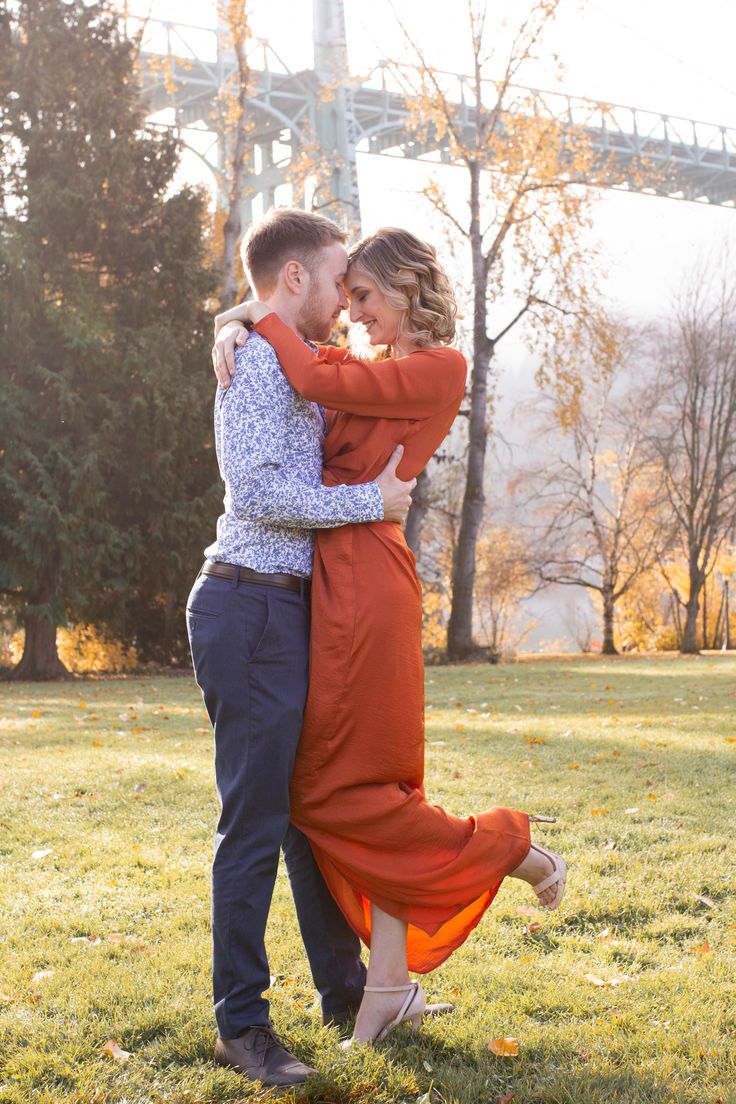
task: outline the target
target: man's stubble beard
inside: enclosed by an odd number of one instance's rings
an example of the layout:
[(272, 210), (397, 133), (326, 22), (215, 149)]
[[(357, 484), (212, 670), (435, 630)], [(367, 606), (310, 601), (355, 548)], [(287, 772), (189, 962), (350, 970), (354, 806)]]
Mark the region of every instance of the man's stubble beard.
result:
[(300, 327), (306, 338), (318, 342), (326, 341), (333, 329), (332, 315), (325, 319), (325, 309), (321, 304), (320, 297), (317, 289), (310, 288), (302, 310), (300, 314)]

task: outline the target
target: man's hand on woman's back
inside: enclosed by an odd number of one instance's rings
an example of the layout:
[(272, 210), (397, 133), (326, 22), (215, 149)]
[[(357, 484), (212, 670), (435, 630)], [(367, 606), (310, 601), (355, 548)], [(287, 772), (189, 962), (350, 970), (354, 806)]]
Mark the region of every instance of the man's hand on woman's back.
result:
[(398, 445), (394, 450), (387, 465), (375, 481), (381, 492), (384, 504), (384, 520), (396, 522), (402, 525), (405, 521), (412, 502), (411, 492), (416, 485), (416, 479), (405, 481), (400, 480), (396, 474), (397, 467), (403, 455), (404, 449), (402, 445)]

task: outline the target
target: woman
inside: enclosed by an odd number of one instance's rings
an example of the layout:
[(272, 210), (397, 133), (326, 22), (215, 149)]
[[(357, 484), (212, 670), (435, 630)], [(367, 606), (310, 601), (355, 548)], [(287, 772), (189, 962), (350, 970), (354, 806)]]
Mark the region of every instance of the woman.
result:
[[(542, 906), (557, 908), (565, 888), (565, 861), (530, 842), (529, 820), (543, 819), (500, 807), (469, 818), (455, 817), (428, 803), (423, 789), (424, 679), (421, 644), (422, 605), (414, 558), (397, 523), (379, 522), (318, 531), (314, 561), (309, 693), (291, 791), (292, 820), (307, 835), (328, 886), (352, 927), (371, 949), (365, 995), (356, 1019), (353, 1041), (378, 1041), (403, 1019), (418, 1025), (426, 1001), (420, 984), (409, 980), (409, 969), (424, 974), (442, 963), (477, 924), (507, 875), (532, 883)], [(455, 303), (450, 285), (433, 249), (402, 229), (385, 228), (359, 242), (350, 252), (346, 283), (351, 321), (363, 324), (372, 345), (389, 347), (392, 355), (384, 360), (360, 361), (344, 349), (308, 346), (265, 305), (253, 300), (218, 316), (216, 329), (234, 319), (251, 324), (274, 348), (290, 384), (306, 398), (327, 407), (328, 431), (324, 445), (324, 482), (329, 485), (372, 481), (397, 443), (405, 447), (398, 475), (409, 480), (422, 471), (453, 423), (465, 390), (466, 364), (461, 354), (449, 346), (455, 335)]]

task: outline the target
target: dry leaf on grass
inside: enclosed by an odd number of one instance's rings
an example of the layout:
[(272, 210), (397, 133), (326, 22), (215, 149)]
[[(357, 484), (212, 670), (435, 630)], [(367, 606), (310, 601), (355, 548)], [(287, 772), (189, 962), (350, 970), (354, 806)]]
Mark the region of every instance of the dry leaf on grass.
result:
[(509, 1104), (513, 1101), (514, 1095), (512, 1091), (508, 1093), (503, 1095), (496, 1096), (495, 1100), (495, 1104)]
[(109, 1055), (118, 1061), (126, 1061), (131, 1055), (130, 1053), (122, 1049), (118, 1041), (111, 1039), (104, 1045), (103, 1052)]
[(591, 809), (591, 816), (599, 816), (604, 815), (608, 813), (608, 808), (599, 808), (597, 809)]
[(622, 984), (631, 979), (626, 975), (605, 979), (597, 975), (591, 974), (583, 975), (585, 980), (598, 987), (615, 987)]
[(487, 1049), (492, 1053), (501, 1057), (511, 1057), (518, 1056), (519, 1052), (519, 1047), (518, 1040), (512, 1037), (501, 1037), (503, 1038), (492, 1039), (487, 1042)]
[(701, 945), (689, 948), (689, 953), (700, 955), (708, 954), (712, 952), (712, 951), (706, 939)]
[(696, 900), (704, 904), (709, 908), (715, 909), (717, 906), (716, 902), (706, 895), (702, 895), (691, 891), (690, 896)]
[(530, 935), (534, 934), (542, 929), (542, 924), (538, 922), (534, 922), (525, 927), (525, 934)]
[(48, 979), (54, 975), (54, 970), (47, 969), (45, 970), (39, 971), (33, 976), (31, 980), (31, 984), (37, 984)]
[(53, 849), (50, 848), (46, 849), (40, 849), (36, 850), (32, 853), (31, 858), (37, 860), (42, 859), (49, 855), (53, 853)]

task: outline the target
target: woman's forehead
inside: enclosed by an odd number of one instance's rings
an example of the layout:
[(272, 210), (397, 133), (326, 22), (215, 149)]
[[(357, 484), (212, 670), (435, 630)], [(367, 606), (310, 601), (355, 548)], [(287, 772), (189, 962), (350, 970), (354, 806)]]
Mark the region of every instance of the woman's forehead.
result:
[(375, 281), (363, 270), (355, 266), (349, 266), (344, 283), (346, 291), (351, 294), (360, 289), (370, 290), (376, 287)]

